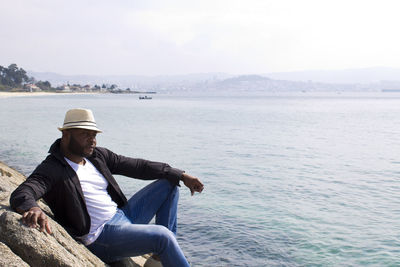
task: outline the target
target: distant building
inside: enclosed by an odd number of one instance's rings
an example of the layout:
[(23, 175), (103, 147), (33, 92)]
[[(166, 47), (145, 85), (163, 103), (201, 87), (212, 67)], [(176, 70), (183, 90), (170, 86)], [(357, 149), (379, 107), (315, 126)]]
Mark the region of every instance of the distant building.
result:
[(71, 86), (70, 87), (71, 91), (74, 92), (85, 92), (85, 89), (80, 86), (81, 85), (75, 84)]
[(71, 90), (70, 86), (66, 85), (62, 85), (62, 86), (57, 87), (57, 89), (63, 92), (71, 92)]
[(88, 92), (92, 91), (92, 89), (90, 85), (86, 85), (82, 88), (86, 91), (84, 92)]
[(42, 91), (39, 87), (34, 84), (26, 84), (24, 87), (25, 90), (29, 92), (37, 92)]

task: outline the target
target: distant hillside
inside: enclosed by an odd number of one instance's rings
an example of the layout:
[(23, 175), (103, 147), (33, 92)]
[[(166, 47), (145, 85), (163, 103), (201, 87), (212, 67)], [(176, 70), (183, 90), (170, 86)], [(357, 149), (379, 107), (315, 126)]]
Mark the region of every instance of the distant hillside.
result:
[(376, 67), (374, 68), (351, 69), (341, 70), (322, 70), (308, 71), (286, 72), (269, 73), (265, 74), (267, 76), (273, 79), (285, 80), (300, 81), (309, 81), (325, 83), (359, 83), (363, 84), (374, 83), (382, 81), (400, 81), (400, 68), (394, 68)]
[(238, 76), (226, 79), (222, 81), (221, 82), (221, 83), (228, 84), (245, 82), (261, 82), (270, 81), (270, 79), (266, 77), (259, 75), (241, 75), (239, 76)]
[(241, 75), (216, 82), (213, 84), (207, 84), (208, 88), (203, 88), (203, 90), (226, 91), (237, 91), (260, 92), (264, 92), (303, 91), (373, 91), (380, 90), (380, 84), (369, 84), (369, 85), (345, 83), (320, 83), (322, 82), (279, 80), (259, 75)]

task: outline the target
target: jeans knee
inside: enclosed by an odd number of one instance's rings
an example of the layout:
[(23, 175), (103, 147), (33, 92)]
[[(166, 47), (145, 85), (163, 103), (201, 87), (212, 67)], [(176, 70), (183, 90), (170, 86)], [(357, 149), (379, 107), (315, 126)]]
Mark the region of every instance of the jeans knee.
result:
[(170, 244), (176, 242), (175, 240), (175, 236), (172, 231), (165, 227), (160, 225), (157, 226), (157, 234), (156, 232), (157, 238), (157, 247), (158, 253), (162, 253)]
[(159, 228), (158, 231), (158, 236), (161, 241), (166, 240), (170, 240), (171, 238), (175, 238), (174, 234), (167, 228), (168, 227), (162, 226), (161, 225), (157, 227)]

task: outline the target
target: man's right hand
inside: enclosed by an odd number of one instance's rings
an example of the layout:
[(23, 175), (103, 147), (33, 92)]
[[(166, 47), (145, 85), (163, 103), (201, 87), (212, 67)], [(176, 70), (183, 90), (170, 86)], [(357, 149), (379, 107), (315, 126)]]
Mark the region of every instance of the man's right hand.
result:
[(33, 207), (28, 211), (27, 211), (22, 214), (22, 222), (29, 227), (36, 228), (38, 224), (41, 232), (45, 231), (49, 234), (53, 233), (52, 232), (46, 214), (38, 207)]

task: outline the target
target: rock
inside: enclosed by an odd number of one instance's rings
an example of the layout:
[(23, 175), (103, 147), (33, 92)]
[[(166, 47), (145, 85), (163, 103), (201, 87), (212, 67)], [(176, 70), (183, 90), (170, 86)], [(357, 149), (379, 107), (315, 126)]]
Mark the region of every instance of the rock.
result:
[(50, 219), (50, 223), (53, 231), (53, 235), (41, 232), (34, 228), (27, 227), (20, 222), (21, 215), (11, 211), (5, 211), (0, 216), (0, 240), (6, 244), (14, 253), (18, 255), (31, 266), (106, 266), (100, 259), (96, 257), (82, 245), (73, 240), (63, 228)]
[(0, 242), (0, 266), (2, 266), (29, 267), (29, 265), (20, 258), (20, 257), (13, 253), (11, 249), (4, 244), (5, 243)]
[[(52, 214), (48, 206), (43, 202), (39, 200), (39, 205), (48, 215), (52, 231), (51, 235), (41, 232), (37, 229), (28, 227), (22, 224), (21, 219), (21, 215), (11, 210), (9, 206), (9, 197), (12, 191), (21, 183), (26, 179), (23, 175), (0, 162), (0, 262), (0, 266), (106, 266), (106, 264), (93, 254), (83, 245), (75, 241), (65, 230), (65, 229), (52, 219)], [(143, 257), (132, 257), (113, 264), (113, 266), (140, 267), (145, 260)]]

